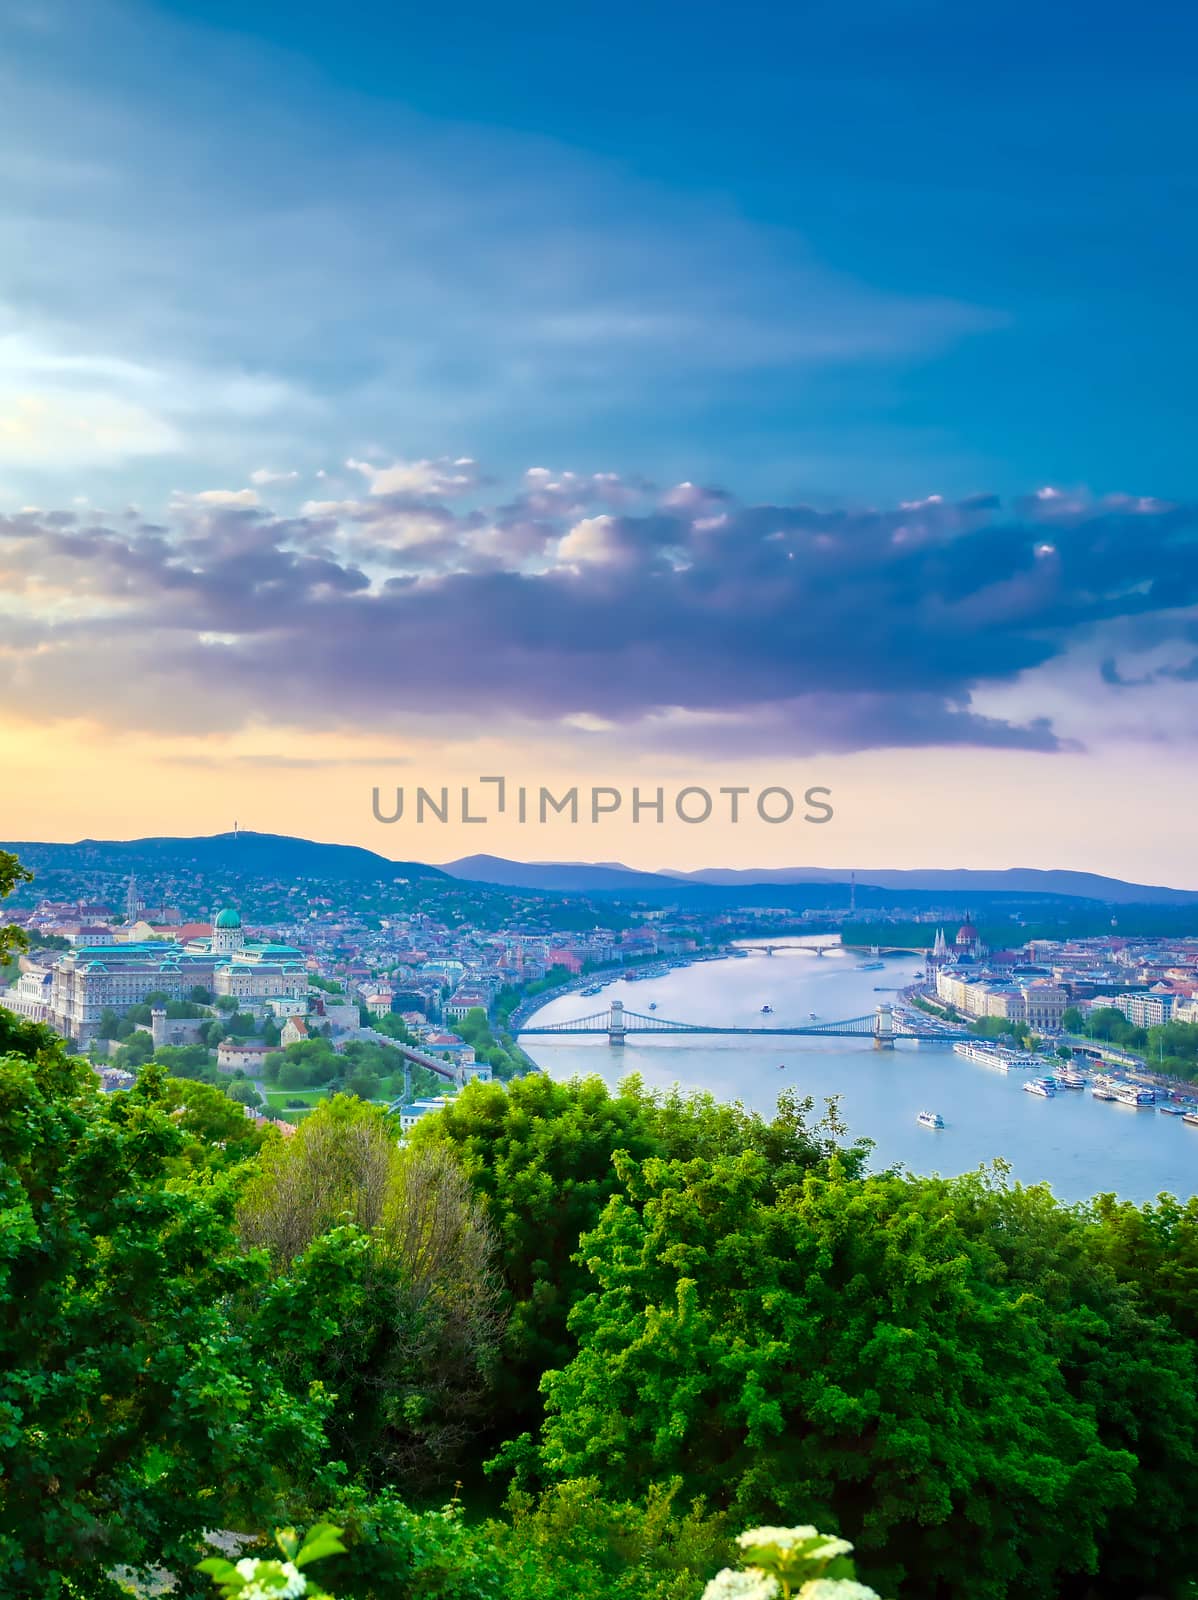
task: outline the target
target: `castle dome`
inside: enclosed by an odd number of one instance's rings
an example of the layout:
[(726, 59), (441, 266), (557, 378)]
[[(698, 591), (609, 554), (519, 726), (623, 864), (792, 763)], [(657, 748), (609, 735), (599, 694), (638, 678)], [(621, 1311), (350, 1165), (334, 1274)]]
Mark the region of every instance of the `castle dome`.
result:
[(241, 928), (241, 918), (235, 909), (227, 907), (220, 911), (215, 922), (215, 929), (220, 930), (235, 930)]
[(958, 946), (975, 945), (978, 941), (978, 931), (968, 920), (957, 931), (955, 942)]

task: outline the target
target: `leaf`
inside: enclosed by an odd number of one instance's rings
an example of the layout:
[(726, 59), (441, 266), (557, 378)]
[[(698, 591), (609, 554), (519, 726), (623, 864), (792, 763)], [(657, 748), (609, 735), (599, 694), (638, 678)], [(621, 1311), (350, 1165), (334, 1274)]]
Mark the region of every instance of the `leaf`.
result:
[(309, 1531), (299, 1552), (293, 1559), (296, 1567), (302, 1567), (311, 1562), (332, 1555), (346, 1553), (346, 1547), (340, 1540), (342, 1529), (329, 1524), (315, 1524)]

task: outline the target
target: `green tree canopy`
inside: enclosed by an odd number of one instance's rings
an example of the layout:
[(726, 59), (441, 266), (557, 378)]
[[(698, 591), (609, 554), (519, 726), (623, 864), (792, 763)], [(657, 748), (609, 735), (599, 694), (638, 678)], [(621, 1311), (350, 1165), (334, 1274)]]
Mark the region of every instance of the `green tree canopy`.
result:
[(58, 1600), (68, 1579), (79, 1596), (112, 1594), (106, 1574), (116, 1562), (142, 1566), (161, 1560), (188, 1571), (199, 1534), (214, 1518), (275, 1519), (288, 1488), (313, 1470), (323, 1444), (323, 1400), (288, 1392), (274, 1367), (229, 1322), (230, 1299), (266, 1275), (263, 1261), (238, 1253), (226, 1192), (170, 1176), (190, 1139), (167, 1109), (168, 1091), (152, 1068), (133, 1092), (101, 1096), (90, 1070), (52, 1046), (0, 1057), (0, 1418), (0, 1564), (8, 1589), (28, 1600)]
[(1103, 1268), (1083, 1222), (1055, 1205), (1046, 1191), (992, 1188), (976, 1176), (951, 1182), (884, 1176), (860, 1180), (831, 1167), (779, 1192), (760, 1154), (617, 1163), (627, 1191), (614, 1197), (581, 1248), (597, 1287), (571, 1314), (579, 1355), (544, 1381), (548, 1404), (541, 1466), (560, 1477), (595, 1475), (606, 1492), (636, 1493), (673, 1477), (748, 1520), (800, 1516), (854, 1540), (866, 1580), (899, 1597), (1053, 1597), (1072, 1576), (1092, 1576), (1097, 1593), (1126, 1594), (1136, 1572), (1163, 1587), (1187, 1579), (1198, 1523), (1181, 1485), (1193, 1481), (1197, 1414), (1193, 1348)]
[(479, 1420), (499, 1330), (492, 1232), (464, 1174), (444, 1146), (401, 1151), (385, 1114), (340, 1095), (316, 1108), (291, 1138), (268, 1147), (240, 1202), (240, 1227), (246, 1244), (267, 1246), (280, 1274), (255, 1325), (298, 1393), (318, 1379), (339, 1395), (331, 1430), (335, 1450), (361, 1470), (398, 1476), (410, 1490), (452, 1475), (460, 1452)]

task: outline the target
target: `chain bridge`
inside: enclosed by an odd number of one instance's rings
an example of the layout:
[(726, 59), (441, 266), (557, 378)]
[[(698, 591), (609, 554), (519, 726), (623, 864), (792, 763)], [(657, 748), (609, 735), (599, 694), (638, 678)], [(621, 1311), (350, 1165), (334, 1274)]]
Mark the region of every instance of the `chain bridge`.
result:
[(614, 1000), (608, 1010), (560, 1022), (523, 1024), (518, 1035), (559, 1036), (606, 1034), (610, 1045), (623, 1045), (630, 1034), (706, 1034), (790, 1037), (873, 1037), (876, 1049), (892, 1048), (896, 1039), (924, 1040), (945, 1042), (974, 1037), (967, 1033), (947, 1033), (942, 1029), (915, 1024), (902, 1017), (896, 1018), (892, 1006), (882, 1004), (863, 1016), (827, 1022), (820, 1021), (794, 1026), (730, 1026), (721, 1024), (678, 1021), (627, 1010), (622, 1001)]

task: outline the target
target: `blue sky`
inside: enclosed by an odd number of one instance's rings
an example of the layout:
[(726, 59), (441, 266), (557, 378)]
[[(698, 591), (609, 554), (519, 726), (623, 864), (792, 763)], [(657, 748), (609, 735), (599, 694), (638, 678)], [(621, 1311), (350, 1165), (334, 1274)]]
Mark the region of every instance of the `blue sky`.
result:
[[(1045, 482), (1176, 496), (1193, 492), (1195, 167), (1190, 74), (1194, 13), (1181, 5), (1127, 9), (981, 5), (633, 6), (464, 5), (448, 21), (431, 8), (375, 5), (15, 3), (4, 162), (32, 258), (6, 267), (8, 316), (48, 342), (167, 369), (163, 382), (254, 382), (233, 441), (167, 397), (165, 417), (186, 446), (145, 455), (136, 480), (200, 489), (188, 471), (248, 469), (251, 439), (342, 457), (372, 444), (421, 456), (468, 449), (505, 471), (540, 461), (674, 478), (735, 477), (744, 492), (840, 499), (1026, 490)], [(32, 493), (70, 468), (65, 459), (43, 472), (0, 460), (0, 483)]]
[[(808, 761), (847, 791), (822, 863), (1072, 865), (1198, 883), (1198, 861), (1176, 859), (1198, 723), (1198, 466), (1194, 451), (1198, 227), (1193, 8), (929, 4), (460, 6), (450, 15), (405, 6), (100, 0), (0, 0), (0, 740), (35, 832), (112, 834), (223, 827), (226, 784), (253, 774), (258, 823), (403, 850), (362, 830), (364, 767), (443, 763), (462, 778), (521, 760), (574, 780), (670, 762), (682, 778), (750, 763), (758, 782), (797, 780)], [(648, 864), (705, 865), (710, 845), (637, 839), (595, 848)], [(1133, 828), (1114, 771), (1140, 774), (1158, 809)], [(724, 841), (726, 865), (798, 853), (773, 839)], [(89, 784), (55, 804), (65, 739)], [(137, 785), (112, 796), (99, 776), (116, 750)], [(468, 839), (460, 847), (547, 855), (526, 842)], [(954, 821), (926, 803), (934, 779)]]

